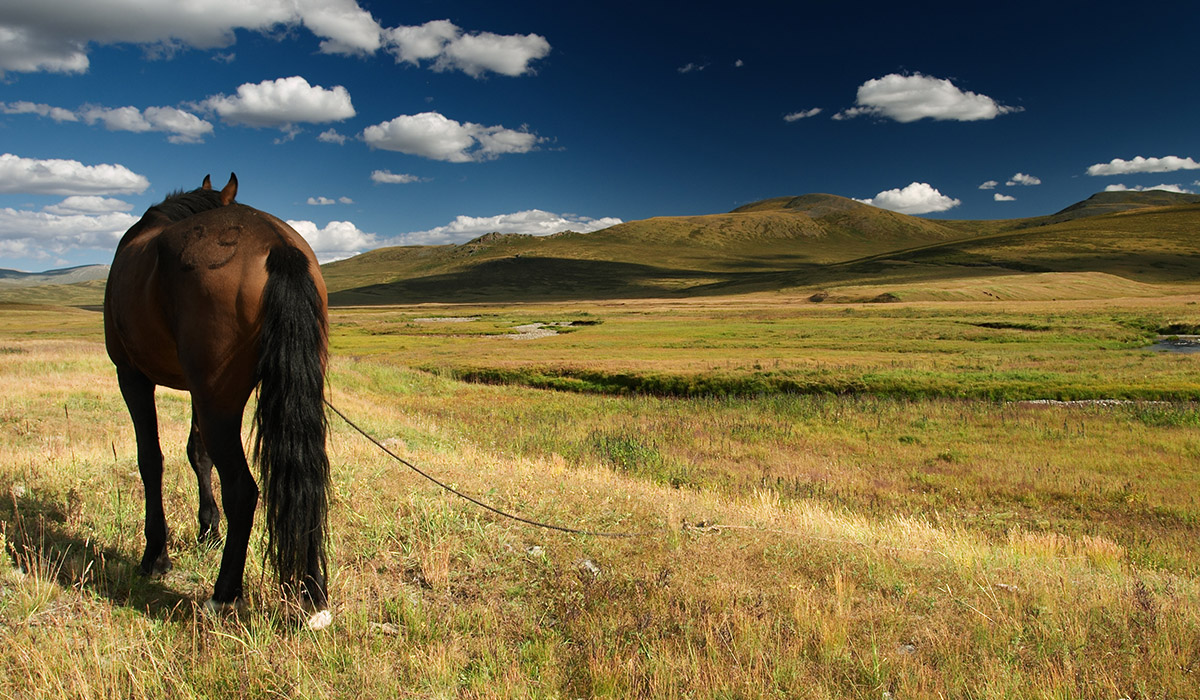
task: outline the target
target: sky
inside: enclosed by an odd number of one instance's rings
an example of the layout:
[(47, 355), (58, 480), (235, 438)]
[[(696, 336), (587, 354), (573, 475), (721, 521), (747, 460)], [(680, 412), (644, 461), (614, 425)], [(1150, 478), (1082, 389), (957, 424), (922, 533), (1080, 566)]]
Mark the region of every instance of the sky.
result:
[(991, 219), (1046, 215), (1103, 190), (1161, 188), (1200, 193), (1200, 91), (1194, 38), (1200, 31), (1200, 3), (1133, 4), (1062, 1), (988, 3), (634, 2), (391, 2), (360, 0), (0, 0), (0, 268), (34, 271), (110, 261), (119, 237), (149, 208), (174, 191), (195, 189), (208, 173), (218, 189), (236, 172), (239, 201), (284, 218), (310, 241), (323, 263), (387, 245), (460, 243), (488, 232), (543, 234), (598, 230), (622, 221), (723, 212), (763, 198), (825, 192), (928, 218)]

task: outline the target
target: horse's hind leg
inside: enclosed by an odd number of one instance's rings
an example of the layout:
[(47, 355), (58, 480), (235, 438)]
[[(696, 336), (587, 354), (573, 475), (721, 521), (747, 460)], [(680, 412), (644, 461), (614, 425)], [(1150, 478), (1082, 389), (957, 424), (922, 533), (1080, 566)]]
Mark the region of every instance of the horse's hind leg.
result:
[(215, 542), (220, 538), (219, 513), (212, 490), (212, 481), (211, 477), (213, 462), (209, 455), (200, 432), (199, 424), (193, 408), (191, 432), (187, 447), (189, 461), (197, 478), (199, 498), (199, 508), (198, 512), (199, 528), (198, 540), (202, 542), (208, 541)]
[(167, 549), (167, 530), (162, 499), (163, 458), (159, 442), (157, 416), (154, 398), (155, 385), (141, 373), (129, 368), (118, 368), (119, 386), (134, 424), (136, 437), (139, 469), (143, 481), (145, 496), (145, 527), (146, 547), (141, 563), (141, 573), (148, 575), (162, 575), (172, 567)]
[(220, 570), (215, 584), (212, 601), (217, 607), (236, 605), (242, 596), (244, 569), (248, 544), (259, 492), (249, 468), (241, 441), (241, 415), (221, 417), (205, 415), (201, 409), (197, 414), (204, 442), (215, 464), (221, 480), (222, 502), (227, 523), (227, 529)]

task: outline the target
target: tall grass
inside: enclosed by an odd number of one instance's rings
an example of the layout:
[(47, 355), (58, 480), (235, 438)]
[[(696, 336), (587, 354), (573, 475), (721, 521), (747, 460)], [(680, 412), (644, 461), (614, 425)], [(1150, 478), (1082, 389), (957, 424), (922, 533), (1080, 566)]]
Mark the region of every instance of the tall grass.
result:
[[(0, 532), (7, 557), (0, 569), (0, 697), (57, 697), (780, 697), (1175, 698), (1200, 694), (1200, 580), (1195, 459), (1200, 436), (1190, 405), (1066, 407), (963, 400), (831, 395), (670, 398), (550, 392), (519, 386), (465, 384), (443, 374), (412, 370), (391, 353), (335, 354), (330, 381), (333, 400), (397, 451), (460, 488), (529, 517), (590, 529), (654, 531), (656, 536), (625, 540), (579, 537), (527, 528), (470, 507), (402, 469), (336, 421), (329, 440), (336, 498), (331, 512), (334, 626), (318, 635), (296, 628), (261, 570), (261, 538), (253, 538), (247, 576), (250, 609), (236, 617), (211, 619), (197, 613), (217, 568), (219, 552), (196, 544), (195, 485), (183, 454), (189, 418), (187, 395), (160, 390), (159, 401), (167, 474), (164, 489), (175, 569), (160, 580), (135, 575), (141, 547), (141, 492), (131, 431), (96, 329), (67, 313), (42, 317), (48, 333), (27, 335), (0, 316), (0, 420)], [(569, 335), (580, 344), (606, 323)], [(442, 348), (475, 340), (445, 337)]]

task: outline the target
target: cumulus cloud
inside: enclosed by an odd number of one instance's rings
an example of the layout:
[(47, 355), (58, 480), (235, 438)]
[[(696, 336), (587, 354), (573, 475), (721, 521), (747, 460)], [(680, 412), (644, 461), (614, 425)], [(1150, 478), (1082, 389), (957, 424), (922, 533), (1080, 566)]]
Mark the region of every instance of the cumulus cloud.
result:
[(994, 201), (999, 202), (1006, 202), (1015, 201), (1016, 197), (996, 192), (993, 197)]
[(685, 74), (693, 72), (700, 72), (705, 70), (709, 64), (698, 64), (690, 62), (680, 67), (676, 70), (681, 74)]
[(22, 101), (11, 103), (0, 102), (0, 113), (16, 115), (17, 114), (34, 114), (41, 117), (47, 117), (59, 122), (75, 122), (79, 120), (77, 115), (70, 110), (45, 104)]
[(1094, 176), (1116, 175), (1138, 173), (1158, 173), (1200, 169), (1200, 164), (1190, 157), (1182, 158), (1175, 156), (1153, 157), (1149, 158), (1138, 156), (1129, 161), (1114, 157), (1109, 163), (1094, 164), (1088, 167), (1087, 174)]
[(95, 214), (61, 213), (3, 208), (0, 212), (0, 255), (41, 260), (47, 260), (78, 249), (95, 249), (111, 251), (124, 233), (139, 218), (123, 212), (112, 212)]
[(370, 54), (382, 47), (383, 29), (355, 0), (310, 0), (250, 2), (243, 0), (211, 0), (196, 6), (158, 0), (39, 0), (35, 2), (16, 3), (0, 12), (0, 71), (83, 73), (89, 68), (88, 52), (90, 44), (135, 44), (144, 47), (150, 56), (168, 55), (185, 48), (223, 49), (235, 44), (237, 29), (263, 32), (303, 25), (319, 38), (321, 52), (337, 54)]
[(983, 190), (991, 190), (996, 188), (1000, 184), (994, 180), (989, 180), (979, 185), (978, 189)]
[(256, 83), (247, 83), (239, 86), (235, 95), (229, 96), (222, 94), (211, 96), (200, 104), (201, 108), (215, 112), (227, 123), (256, 127), (269, 127), (287, 130), (299, 123), (323, 123), (342, 120), (355, 116), (349, 93), (343, 86), (336, 86), (332, 89), (311, 85), (303, 77), (294, 76)]
[(1008, 186), (1020, 185), (1027, 186), (1041, 185), (1042, 181), (1038, 177), (1018, 172), (1011, 177), (1005, 184)]
[(347, 258), (380, 245), (380, 239), (376, 234), (361, 231), (355, 224), (349, 221), (330, 221), (320, 229), (313, 221), (304, 220), (288, 220), (287, 223), (306, 239), (321, 263)]
[[(1156, 190), (1186, 194), (1191, 194), (1192, 192), (1178, 184), (1161, 184), (1154, 186), (1138, 186), (1128, 187), (1123, 184), (1112, 184), (1105, 187), (1105, 192), (1122, 191), (1134, 191), (1138, 192), (1145, 191)], [(1200, 180), (1193, 184), (1200, 185)]]
[(142, 193), (149, 185), (148, 179), (119, 164), (85, 165), (76, 160), (23, 158), (10, 153), (0, 154), (0, 193), (75, 195), (97, 195)]
[(866, 204), (906, 214), (921, 214), (945, 211), (959, 205), (961, 201), (944, 195), (927, 183), (912, 182), (909, 186), (880, 192), (873, 198), (856, 200)]
[(213, 127), (211, 123), (189, 112), (171, 107), (148, 107), (144, 111), (132, 106), (113, 108), (90, 106), (82, 109), (79, 116), (90, 125), (101, 121), (109, 131), (152, 132), (164, 132), (168, 134), (168, 140), (173, 143), (202, 143), (205, 136), (212, 133)]
[(390, 172), (390, 170), (376, 170), (371, 173), (371, 180), (377, 183), (384, 184), (408, 184), (423, 181), (420, 177), (410, 174), (399, 174)]
[(835, 119), (847, 119), (862, 115), (884, 117), (905, 123), (924, 119), (966, 121), (990, 120), (1004, 114), (1022, 111), (1023, 108), (1001, 105), (989, 96), (961, 90), (950, 81), (916, 73), (912, 75), (889, 74), (881, 78), (868, 80), (858, 88), (856, 106), (833, 115)]
[(621, 219), (613, 217), (592, 218), (569, 214), (557, 214), (537, 209), (483, 217), (460, 215), (448, 224), (424, 231), (402, 234), (389, 242), (393, 245), (432, 245), (464, 242), (481, 235), (492, 232), (548, 235), (568, 230), (584, 233), (595, 231), (622, 223)]
[(66, 198), (60, 203), (43, 207), (43, 211), (59, 215), (67, 216), (77, 214), (104, 214), (116, 212), (129, 212), (132, 208), (132, 204), (119, 199), (90, 195), (83, 196), (75, 195)]
[(397, 27), (383, 31), (386, 48), (395, 58), (396, 62), (418, 65), (428, 61), (434, 71), (460, 70), (476, 79), (490, 72), (513, 77), (534, 72), (531, 63), (546, 56), (551, 48), (547, 40), (538, 34), (518, 35), (500, 35), (489, 32), (466, 32), (448, 20), (435, 20), (422, 25)]
[(817, 107), (811, 109), (790, 113), (783, 117), (785, 121), (789, 123), (816, 116), (822, 112), (821, 108)]
[(432, 159), (456, 163), (491, 160), (503, 154), (522, 153), (533, 151), (540, 138), (525, 130), (514, 130), (499, 126), (485, 126), (469, 122), (463, 123), (450, 119), (437, 112), (425, 112), (414, 115), (402, 115), (392, 120), (368, 127), (361, 133), (360, 138), (373, 148), (400, 152)]
[(344, 145), (348, 137), (331, 128), (319, 134), (316, 138), (321, 142), (338, 144), (339, 145)]

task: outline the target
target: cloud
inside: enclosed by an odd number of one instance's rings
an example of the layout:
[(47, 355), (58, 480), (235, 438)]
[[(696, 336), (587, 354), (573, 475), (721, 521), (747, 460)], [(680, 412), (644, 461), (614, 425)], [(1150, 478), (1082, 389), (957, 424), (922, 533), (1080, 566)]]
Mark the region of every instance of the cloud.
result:
[(790, 113), (783, 117), (785, 121), (789, 123), (808, 118), (813, 117), (821, 113), (822, 109), (818, 107), (806, 110)]
[(1004, 114), (1022, 111), (1024, 108), (1001, 105), (988, 96), (962, 90), (946, 79), (940, 79), (916, 73), (912, 75), (889, 74), (881, 78), (868, 80), (858, 88), (856, 106), (834, 114), (834, 119), (847, 119), (862, 115), (885, 117), (904, 123), (924, 119), (966, 121), (989, 120)]
[(331, 128), (319, 134), (317, 138), (319, 141), (327, 143), (334, 143), (343, 146), (347, 139), (345, 135), (339, 133), (335, 129)]
[(0, 154), (0, 193), (80, 195), (130, 194), (144, 192), (150, 184), (147, 178), (118, 164), (85, 165), (75, 160), (23, 158), (10, 153)]
[(49, 105), (24, 101), (19, 101), (14, 103), (6, 103), (0, 102), (0, 112), (7, 114), (35, 114), (41, 117), (48, 117), (58, 122), (76, 122), (80, 120), (75, 113), (66, 109)]
[(1007, 202), (1014, 201), (1017, 199), (1013, 196), (1007, 195), (998, 192), (993, 195), (994, 201), (999, 202)]
[(547, 39), (536, 34), (520, 35), (500, 35), (489, 32), (467, 33), (448, 20), (434, 20), (418, 26), (403, 26), (384, 30), (383, 37), (387, 49), (395, 58), (396, 62), (419, 65), (423, 62), (431, 62), (431, 68), (436, 71), (459, 70), (477, 79), (488, 72), (514, 77), (534, 72), (530, 64), (547, 56), (551, 49)]
[(236, 29), (270, 33), (282, 27), (305, 26), (321, 40), (320, 51), (335, 54), (372, 54), (382, 46), (383, 28), (354, 0), (310, 0), (250, 2), (243, 0), (208, 0), (200, 6), (157, 0), (41, 0), (19, 4), (0, 15), (0, 71), (80, 73), (89, 69), (89, 46), (129, 43), (142, 46), (151, 57), (169, 55), (186, 48), (223, 49), (236, 43)]
[(321, 263), (346, 258), (379, 246), (382, 242), (376, 234), (361, 231), (355, 224), (349, 221), (331, 221), (322, 228), (318, 228), (314, 222), (306, 220), (288, 220), (287, 223), (306, 239)]
[[(1156, 190), (1186, 194), (1191, 194), (1191, 191), (1177, 184), (1161, 184), (1154, 186), (1140, 186), (1128, 187), (1123, 184), (1111, 184), (1105, 187), (1105, 192), (1124, 191), (1133, 191), (1138, 192)], [(1200, 185), (1200, 180), (1193, 184)]]
[(392, 120), (368, 127), (361, 133), (360, 138), (373, 148), (400, 152), (432, 159), (458, 163), (491, 160), (503, 154), (522, 153), (533, 151), (540, 139), (529, 131), (508, 129), (501, 126), (485, 126), (468, 122), (462, 123), (449, 119), (437, 112), (425, 112), (414, 115), (402, 115)]
[(881, 192), (872, 198), (856, 200), (870, 205), (906, 214), (921, 214), (945, 211), (961, 204), (960, 200), (943, 195), (936, 189), (926, 183), (914, 182), (901, 189), (894, 189)]
[(1000, 184), (994, 180), (989, 180), (979, 185), (978, 189), (983, 190), (991, 190), (996, 188)]
[(311, 85), (303, 77), (293, 76), (256, 83), (247, 83), (238, 87), (236, 95), (228, 96), (221, 94), (208, 97), (200, 106), (217, 113), (225, 122), (253, 127), (270, 127), (288, 130), (298, 123), (322, 123), (342, 120), (355, 116), (349, 93), (343, 86), (336, 86), (332, 89)]
[(213, 130), (212, 124), (189, 112), (171, 107), (148, 107), (144, 111), (132, 106), (113, 108), (91, 106), (81, 109), (79, 116), (90, 125), (101, 121), (109, 131), (152, 132), (164, 132), (169, 134), (168, 140), (173, 143), (202, 143), (205, 136), (211, 134)]
[(123, 200), (92, 195), (76, 195), (65, 198), (60, 204), (44, 206), (43, 211), (53, 214), (68, 216), (78, 214), (106, 214), (116, 212), (129, 212), (133, 206)]
[(123, 212), (113, 212), (94, 214), (42, 212), (4, 208), (0, 212), (0, 255), (45, 260), (77, 249), (97, 249), (111, 251), (122, 236), (139, 218)]
[(320, 206), (339, 204), (352, 204), (353, 200), (349, 197), (345, 196), (341, 196), (335, 200), (331, 198), (322, 196), (315, 197), (309, 197), (306, 204)]
[(377, 183), (384, 184), (407, 184), (424, 181), (423, 179), (417, 176), (409, 174), (399, 174), (393, 173), (388, 170), (376, 170), (371, 173), (371, 180)]
[(1140, 156), (1127, 161), (1116, 157), (1108, 163), (1095, 164), (1088, 167), (1087, 174), (1094, 176), (1113, 175), (1139, 173), (1158, 173), (1200, 169), (1200, 164), (1190, 157), (1182, 158), (1176, 156), (1154, 157), (1147, 158)]
[(460, 215), (448, 224), (424, 231), (402, 234), (388, 242), (392, 245), (432, 245), (464, 242), (484, 234), (494, 232), (539, 235), (548, 235), (568, 230), (584, 233), (595, 231), (622, 223), (621, 219), (613, 217), (591, 218), (568, 214), (557, 214), (537, 209), (483, 217)]
[(693, 72), (700, 72), (705, 70), (709, 64), (698, 64), (690, 62), (685, 65), (678, 68), (677, 71), (682, 74), (685, 74)]
[(1008, 186), (1020, 185), (1027, 186), (1041, 185), (1042, 181), (1035, 176), (1030, 175), (1019, 172), (1012, 176), (1005, 184)]
[(738, 68), (744, 67), (744, 62), (742, 59), (738, 59), (734, 62), (734, 66)]

